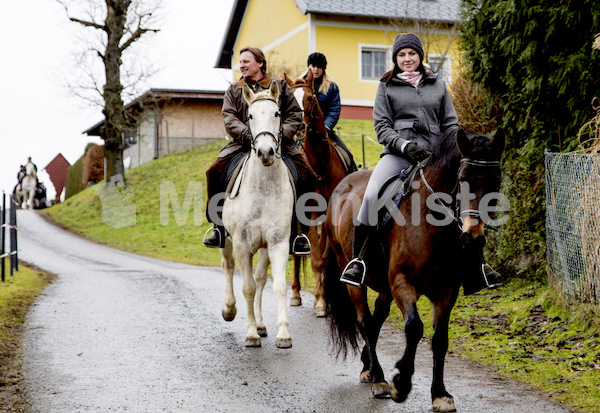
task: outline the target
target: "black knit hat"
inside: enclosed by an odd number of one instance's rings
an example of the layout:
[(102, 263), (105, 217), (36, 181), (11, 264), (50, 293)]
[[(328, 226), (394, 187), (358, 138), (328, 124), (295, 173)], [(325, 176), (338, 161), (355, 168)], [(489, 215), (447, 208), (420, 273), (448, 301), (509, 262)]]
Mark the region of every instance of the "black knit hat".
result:
[(319, 68), (326, 69), (327, 64), (327, 60), (325, 56), (322, 53), (316, 52), (314, 53), (313, 53), (308, 56), (307, 65), (312, 65)]
[(416, 51), (420, 58), (421, 62), (423, 62), (424, 54), (421, 40), (418, 36), (412, 33), (401, 33), (396, 36), (393, 45), (393, 49), (392, 60), (396, 65), (396, 57), (399, 51), (405, 48), (410, 48)]

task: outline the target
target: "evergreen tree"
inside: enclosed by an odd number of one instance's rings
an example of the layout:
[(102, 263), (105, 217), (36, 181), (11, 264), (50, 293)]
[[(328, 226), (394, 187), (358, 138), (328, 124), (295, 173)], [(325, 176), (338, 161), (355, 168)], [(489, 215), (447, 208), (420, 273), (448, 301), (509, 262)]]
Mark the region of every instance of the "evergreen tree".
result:
[(575, 149), (578, 145), (577, 134), (579, 128), (593, 116), (592, 99), (600, 94), (600, 51), (592, 47), (596, 36), (600, 31), (600, 0), (463, 0), (464, 29), (461, 43), (472, 78), (489, 92), (489, 102), (500, 102), (495, 121), (507, 131), (507, 150), (504, 162), (504, 173), (507, 178), (504, 190), (511, 201), (510, 219), (493, 241), (498, 243), (493, 260), (505, 273), (542, 278), (545, 274), (545, 261), (544, 150), (566, 151)]

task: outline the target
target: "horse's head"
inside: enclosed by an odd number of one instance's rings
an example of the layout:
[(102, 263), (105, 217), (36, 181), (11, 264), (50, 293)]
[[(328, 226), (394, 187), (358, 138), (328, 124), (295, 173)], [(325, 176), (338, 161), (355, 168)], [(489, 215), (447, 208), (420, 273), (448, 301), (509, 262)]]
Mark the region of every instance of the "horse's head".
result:
[(500, 128), (492, 139), (484, 135), (468, 135), (461, 129), (456, 134), (457, 145), (462, 155), (458, 175), (458, 190), (457, 199), (460, 216), (462, 220), (462, 230), (461, 239), (464, 246), (471, 245), (476, 248), (482, 248), (485, 244), (484, 230), (487, 218), (490, 211), (489, 207), (493, 206), (498, 199), (501, 180), (501, 168), (500, 159), (504, 150), (505, 142), (505, 134)]
[(27, 176), (36, 177), (36, 173), (35, 166), (33, 165), (34, 164), (30, 162), (25, 165), (26, 175)]
[(327, 132), (324, 121), (324, 117), (316, 95), (313, 89), (313, 76), (312, 71), (309, 70), (306, 79), (300, 78), (293, 81), (285, 74), (283, 76), (292, 89), (297, 102), (303, 111), (303, 123), (309, 128), (315, 131), (322, 136), (327, 136)]
[(258, 157), (265, 166), (272, 165), (280, 151), (281, 127), (281, 114), (278, 103), (279, 92), (279, 88), (276, 82), (272, 82), (269, 89), (255, 93), (246, 85), (244, 85), (243, 94), (244, 98), (248, 104), (248, 118), (249, 126), (252, 137), (252, 148)]

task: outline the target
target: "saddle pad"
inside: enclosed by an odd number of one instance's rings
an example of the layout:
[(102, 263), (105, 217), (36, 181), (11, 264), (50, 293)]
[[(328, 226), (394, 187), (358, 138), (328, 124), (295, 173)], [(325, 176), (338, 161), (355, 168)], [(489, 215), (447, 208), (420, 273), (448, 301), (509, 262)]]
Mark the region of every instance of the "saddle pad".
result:
[[(228, 165), (223, 176), (223, 180), (226, 186), (226, 194), (232, 199), (238, 195), (245, 166), (250, 157), (248, 153), (242, 153), (235, 156)], [(284, 156), (282, 159), (287, 167), (288, 173), (294, 196), (294, 199), (297, 199), (296, 194), (296, 190), (300, 178), (300, 174), (298, 169), (294, 162), (289, 158)]]

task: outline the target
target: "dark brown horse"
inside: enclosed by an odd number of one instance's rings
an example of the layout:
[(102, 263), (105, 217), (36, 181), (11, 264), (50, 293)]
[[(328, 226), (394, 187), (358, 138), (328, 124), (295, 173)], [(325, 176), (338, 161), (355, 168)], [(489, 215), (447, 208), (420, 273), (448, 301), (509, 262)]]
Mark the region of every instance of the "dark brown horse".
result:
[[(324, 117), (313, 89), (313, 73), (309, 70), (306, 79), (301, 78), (293, 81), (284, 75), (286, 80), (293, 90), (297, 100), (303, 111), (303, 122), (306, 127), (299, 132), (307, 159), (318, 178), (316, 193), (322, 196), (323, 200), (328, 201), (335, 187), (348, 174), (329, 137), (325, 126)], [(322, 317), (326, 316), (326, 310), (322, 282), (322, 275), (324, 268), (320, 246), (320, 235), (318, 226), (313, 225), (309, 227), (308, 235), (311, 245), (311, 266), (313, 270), (316, 284), (315, 293), (315, 302), (314, 306), (317, 316)], [(301, 305), (300, 285), (300, 256), (294, 256), (294, 276), (292, 287), (291, 305)], [(313, 212), (310, 218), (314, 221), (324, 213)]]
[[(433, 304), (433, 380), (431, 390), (434, 411), (455, 411), (453, 398), (445, 389), (443, 374), (445, 357), (448, 346), (448, 331), (450, 314), (458, 295), (461, 284), (466, 278), (480, 276), (468, 257), (480, 252), (485, 244), (483, 214), (480, 215), (480, 202), (484, 195), (497, 193), (501, 180), (500, 158), (504, 148), (504, 134), (498, 130), (494, 139), (481, 135), (467, 135), (460, 130), (443, 134), (433, 146), (430, 161), (413, 183), (414, 190), (400, 205), (399, 210), (404, 220), (396, 220), (388, 230), (380, 230), (378, 240), (370, 246), (366, 256), (367, 272), (365, 284), (379, 293), (372, 314), (367, 303), (366, 286), (354, 287), (339, 282), (341, 271), (352, 256), (353, 219), (356, 215), (370, 175), (369, 170), (353, 173), (340, 182), (331, 198), (323, 228), (327, 241), (323, 256), (326, 263), (325, 290), (334, 347), (338, 354), (346, 355), (349, 348), (359, 350), (359, 332), (364, 341), (361, 357), (363, 370), (360, 376), (363, 382), (371, 382), (373, 397), (383, 397), (389, 394), (397, 402), (403, 402), (411, 390), (416, 348), (423, 334), (423, 325), (417, 310), (417, 301), (422, 294)], [(396, 364), (398, 370), (388, 386), (377, 358), (376, 346), (381, 327), (388, 315), (393, 300), (400, 309), (404, 318), (406, 346), (403, 356)], [(456, 202), (468, 193), (472, 195), (469, 202)]]

